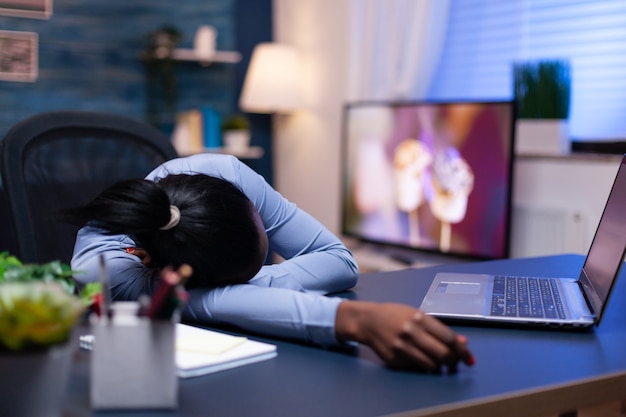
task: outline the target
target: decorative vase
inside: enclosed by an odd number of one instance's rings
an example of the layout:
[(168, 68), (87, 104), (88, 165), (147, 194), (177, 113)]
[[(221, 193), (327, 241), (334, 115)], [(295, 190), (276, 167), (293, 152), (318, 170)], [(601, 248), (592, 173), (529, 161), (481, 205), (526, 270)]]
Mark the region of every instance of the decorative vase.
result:
[(515, 145), (516, 153), (521, 154), (544, 155), (561, 155), (569, 153), (571, 149), (569, 134), (569, 125), (567, 119), (527, 119), (519, 118), (516, 123), (516, 130)]
[(0, 416), (51, 417), (60, 417), (70, 370), (74, 344), (68, 343), (56, 345), (42, 351), (23, 353), (0, 353)]
[(240, 151), (244, 151), (249, 148), (250, 140), (250, 131), (246, 129), (240, 129), (238, 130), (224, 130), (222, 139), (223, 145), (226, 151), (231, 151), (235, 152)]

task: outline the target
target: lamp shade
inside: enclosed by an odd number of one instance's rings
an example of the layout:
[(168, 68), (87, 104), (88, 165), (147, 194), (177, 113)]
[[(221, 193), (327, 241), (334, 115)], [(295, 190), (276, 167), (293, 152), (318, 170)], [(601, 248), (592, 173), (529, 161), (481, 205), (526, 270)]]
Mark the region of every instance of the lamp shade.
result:
[(301, 106), (302, 102), (299, 67), (299, 60), (297, 51), (292, 46), (274, 43), (261, 43), (256, 46), (252, 55), (240, 98), (239, 105), (242, 110), (254, 113), (282, 113), (291, 111)]

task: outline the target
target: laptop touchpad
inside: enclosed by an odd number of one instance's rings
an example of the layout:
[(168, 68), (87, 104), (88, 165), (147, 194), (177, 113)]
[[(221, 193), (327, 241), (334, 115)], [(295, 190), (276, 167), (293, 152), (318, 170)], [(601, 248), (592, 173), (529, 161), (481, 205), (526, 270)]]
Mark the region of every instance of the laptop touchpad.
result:
[(437, 290), (438, 293), (455, 294), (476, 295), (480, 293), (480, 283), (472, 282), (449, 282), (443, 281), (439, 283)]

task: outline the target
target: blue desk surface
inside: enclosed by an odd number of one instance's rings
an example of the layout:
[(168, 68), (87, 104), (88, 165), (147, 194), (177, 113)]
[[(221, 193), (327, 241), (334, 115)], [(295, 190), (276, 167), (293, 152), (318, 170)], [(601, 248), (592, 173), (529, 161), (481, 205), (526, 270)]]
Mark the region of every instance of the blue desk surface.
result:
[[(317, 348), (286, 341), (256, 338), (278, 344), (278, 358), (202, 377), (180, 381), (180, 408), (172, 412), (118, 413), (114, 415), (189, 416), (322, 416), (439, 415), (532, 415), (563, 412), (582, 406), (619, 398), (626, 397), (626, 286), (625, 271), (616, 285), (604, 318), (599, 327), (589, 332), (569, 332), (553, 330), (528, 330), (455, 326), (456, 330), (467, 336), (477, 362), (474, 367), (462, 367), (456, 375), (429, 375), (387, 370), (367, 347), (362, 347), (354, 354)], [(363, 274), (354, 290), (340, 295), (351, 299), (399, 302), (418, 306), (436, 272), (444, 270), (577, 277), (585, 257), (577, 255), (560, 255), (541, 258), (506, 260), (437, 266), (432, 268)], [(88, 358), (78, 359), (69, 387), (66, 416), (91, 415), (88, 403)], [(594, 393), (581, 393), (583, 388), (598, 391)], [(513, 378), (512, 371), (519, 371), (519, 379)]]

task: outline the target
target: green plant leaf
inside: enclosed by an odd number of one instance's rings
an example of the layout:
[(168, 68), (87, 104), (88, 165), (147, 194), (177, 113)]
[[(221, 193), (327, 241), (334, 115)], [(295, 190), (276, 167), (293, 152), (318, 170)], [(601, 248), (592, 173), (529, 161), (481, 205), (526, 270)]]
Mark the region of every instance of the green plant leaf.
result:
[(100, 294), (102, 291), (102, 284), (99, 282), (92, 282), (85, 285), (80, 292), (80, 297), (84, 304), (84, 305), (88, 306), (92, 305), (97, 294)]
[(43, 264), (23, 264), (18, 258), (11, 256), (5, 251), (0, 254), (0, 282), (25, 282), (30, 281), (57, 282), (69, 293), (74, 293), (76, 288), (73, 278), (74, 271), (72, 271), (70, 266), (59, 261), (53, 261)]
[(10, 269), (20, 267), (22, 264), (17, 257), (11, 255), (6, 251), (0, 253), (0, 282), (4, 281), (4, 274), (7, 269)]
[(571, 75), (568, 61), (562, 60), (543, 60), (531, 62), (524, 62), (515, 64), (513, 69), (514, 89), (514, 94), (517, 105), (518, 117), (530, 119), (567, 119), (569, 114)]
[(249, 122), (246, 116), (238, 113), (230, 116), (225, 119), (224, 120), (221, 125), (222, 130), (244, 130), (249, 129)]

